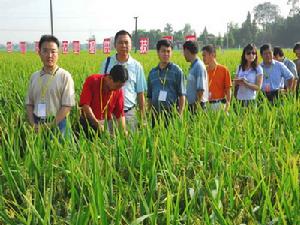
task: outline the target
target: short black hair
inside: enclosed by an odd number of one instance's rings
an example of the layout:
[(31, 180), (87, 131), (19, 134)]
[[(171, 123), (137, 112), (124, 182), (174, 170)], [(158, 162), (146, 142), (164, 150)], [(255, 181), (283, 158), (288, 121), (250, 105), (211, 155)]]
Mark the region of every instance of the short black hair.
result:
[(197, 54), (199, 50), (198, 45), (196, 41), (186, 41), (183, 45), (183, 49), (186, 49), (193, 54)]
[(273, 56), (275, 56), (279, 55), (281, 57), (285, 56), (284, 55), (284, 53), (281, 47), (277, 46), (273, 48)]
[(158, 41), (156, 47), (157, 51), (159, 51), (162, 46), (169, 47), (171, 47), (173, 50), (173, 46), (171, 41), (166, 39), (162, 39)]
[(41, 36), (38, 46), (40, 50), (42, 45), (44, 42), (52, 42), (56, 43), (56, 44), (59, 49), (59, 41), (55, 36), (51, 35), (43, 35)]
[(207, 45), (202, 48), (202, 51), (205, 51), (211, 54), (214, 53), (216, 53), (216, 51), (215, 47), (211, 44)]
[(300, 42), (296, 42), (298, 43), (295, 43), (293, 50), (294, 54), (296, 50), (300, 49)]
[(122, 65), (115, 65), (115, 67), (114, 65), (110, 71), (110, 74), (109, 75), (116, 84), (116, 82), (125, 83), (128, 79), (128, 71), (126, 67)]
[(272, 52), (272, 47), (270, 43), (266, 43), (268, 44), (263, 44), (260, 48), (260, 54), (262, 55), (265, 50), (271, 50)]
[(125, 30), (122, 30), (118, 31), (115, 35), (114, 39), (114, 43), (116, 43), (117, 38), (122, 35), (127, 35), (131, 38), (129, 39), (132, 39), (132, 37), (130, 33)]

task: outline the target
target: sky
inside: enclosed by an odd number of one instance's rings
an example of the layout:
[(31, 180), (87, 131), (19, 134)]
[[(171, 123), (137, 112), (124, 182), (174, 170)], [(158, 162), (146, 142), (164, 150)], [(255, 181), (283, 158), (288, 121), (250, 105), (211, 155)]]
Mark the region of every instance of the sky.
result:
[[(264, 0), (210, 0), (206, 1), (196, 0), (183, 1), (179, 0), (126, 0), (52, 0), (54, 21), (54, 34), (60, 41), (65, 40), (69, 41), (78, 40), (85, 43), (91, 35), (95, 35), (96, 41), (102, 43), (104, 38), (113, 37), (118, 30), (124, 29), (131, 32), (135, 29), (135, 23), (134, 16), (138, 17), (138, 29), (144, 29), (148, 31), (151, 29), (159, 29), (163, 30), (166, 24), (170, 23), (175, 31), (182, 29), (186, 23), (190, 24), (198, 36), (206, 26), (209, 33), (219, 34), (223, 35), (227, 28), (227, 24), (231, 22), (236, 23), (240, 25), (246, 18), (248, 10), (253, 15), (253, 7), (266, 1)], [(38, 40), (42, 34), (47, 34), (51, 33), (50, 19), (50, 0), (0, 0), (0, 43), (5, 44), (8, 40), (16, 43), (20, 41), (34, 42)], [(271, 0), (272, 4), (277, 4), (280, 8), (280, 15), (287, 17), (291, 6), (287, 4), (287, 0)]]

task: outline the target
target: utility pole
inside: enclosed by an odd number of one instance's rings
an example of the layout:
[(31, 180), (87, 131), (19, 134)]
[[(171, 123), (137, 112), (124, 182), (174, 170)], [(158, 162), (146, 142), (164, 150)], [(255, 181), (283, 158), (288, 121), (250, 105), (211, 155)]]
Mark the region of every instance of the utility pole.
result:
[(53, 35), (53, 15), (52, 4), (52, 0), (50, 0), (50, 14), (51, 28), (51, 35)]
[(228, 43), (229, 44), (228, 42), (230, 41), (228, 41), (229, 37), (229, 24), (227, 22), (227, 36), (226, 34), (227, 38), (227, 50), (229, 47)]
[(135, 21), (135, 54), (137, 51), (138, 40), (137, 27), (137, 21), (138, 17), (136, 17), (138, 16), (134, 17)]

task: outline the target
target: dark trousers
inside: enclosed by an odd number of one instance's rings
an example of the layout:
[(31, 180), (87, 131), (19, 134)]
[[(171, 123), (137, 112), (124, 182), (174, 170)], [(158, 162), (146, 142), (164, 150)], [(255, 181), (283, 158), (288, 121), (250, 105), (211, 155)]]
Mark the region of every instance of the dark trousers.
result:
[[(189, 112), (194, 115), (195, 114), (196, 114), (199, 107), (199, 104), (195, 103), (191, 104), (189, 104), (188, 107)], [(206, 109), (206, 103), (204, 102), (200, 102), (201, 109), (204, 110)]]
[(276, 91), (267, 92), (263, 92), (263, 93), (267, 98), (269, 102), (273, 105), (274, 105), (277, 100), (278, 102), (279, 96), (279, 90), (274, 90)]

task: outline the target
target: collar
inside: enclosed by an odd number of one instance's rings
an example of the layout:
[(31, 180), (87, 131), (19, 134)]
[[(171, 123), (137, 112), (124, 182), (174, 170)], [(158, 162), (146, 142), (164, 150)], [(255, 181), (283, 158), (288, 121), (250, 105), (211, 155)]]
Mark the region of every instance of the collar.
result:
[(54, 77), (59, 69), (59, 68), (57, 65), (53, 73), (52, 74), (45, 71), (43, 66), (43, 68), (42, 68), (40, 72), (40, 76), (42, 76), (46, 74), (53, 75)]
[(192, 63), (190, 67), (190, 68), (194, 68), (192, 67), (197, 63), (199, 59), (197, 57)]
[[(275, 65), (275, 60), (273, 58), (271, 64), (272, 66)], [(261, 64), (262, 66), (266, 66), (263, 61)]]
[(162, 71), (166, 69), (169, 69), (170, 70), (172, 66), (172, 62), (169, 62), (165, 68), (163, 69), (162, 70), (159, 66), (159, 63), (156, 68), (158, 71)]
[(127, 62), (124, 62), (122, 63), (117, 60), (117, 54), (115, 54), (114, 57), (116, 62), (118, 62), (118, 63), (123, 65), (124, 64), (130, 64), (133, 60), (133, 59), (129, 53)]

